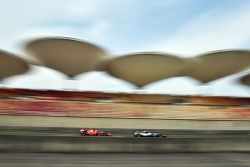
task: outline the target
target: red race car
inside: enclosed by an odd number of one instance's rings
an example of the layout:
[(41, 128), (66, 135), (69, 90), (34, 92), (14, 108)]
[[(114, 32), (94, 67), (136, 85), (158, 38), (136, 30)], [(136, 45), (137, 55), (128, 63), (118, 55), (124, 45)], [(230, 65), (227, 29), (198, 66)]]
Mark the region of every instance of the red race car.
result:
[(112, 136), (112, 134), (107, 132), (102, 131), (94, 129), (86, 129), (88, 130), (84, 129), (80, 129), (80, 134), (83, 136)]

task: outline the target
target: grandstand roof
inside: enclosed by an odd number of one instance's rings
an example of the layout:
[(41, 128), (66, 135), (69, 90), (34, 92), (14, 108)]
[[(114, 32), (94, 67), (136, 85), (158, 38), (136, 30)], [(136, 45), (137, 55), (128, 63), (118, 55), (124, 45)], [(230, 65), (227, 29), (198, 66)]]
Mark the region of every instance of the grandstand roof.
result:
[(182, 69), (183, 69), (184, 63), (181, 59), (172, 55), (160, 53), (145, 52), (143, 53), (134, 53), (117, 57), (110, 59), (106, 59), (102, 62), (99, 63), (98, 68), (107, 71), (111, 75), (129, 82), (139, 87), (143, 86), (152, 82), (171, 77), (178, 76)]
[(42, 65), (46, 66), (46, 67), (54, 69), (63, 73), (70, 77), (86, 72), (91, 71), (94, 69), (95, 64), (98, 59), (106, 55), (106, 51), (99, 47), (93, 44), (83, 41), (76, 39), (71, 38), (55, 37), (51, 37), (47, 38), (42, 38), (34, 40), (27, 44), (26, 50), (30, 56), (40, 61)]
[(0, 50), (0, 80), (5, 78), (8, 77), (15, 75), (21, 74), (26, 72), (29, 68), (28, 64), (22, 59), (18, 57), (11, 53), (5, 52), (7, 51)]
[(240, 82), (246, 85), (250, 86), (250, 73), (244, 76), (240, 79)]
[(194, 68), (193, 67), (187, 75), (188, 75), (205, 83), (224, 77), (230, 75), (234, 74), (247, 69), (250, 67), (250, 51), (240, 50), (224, 50), (220, 51), (216, 51), (203, 54), (199, 56), (192, 58), (195, 59), (195, 63), (191, 64)]

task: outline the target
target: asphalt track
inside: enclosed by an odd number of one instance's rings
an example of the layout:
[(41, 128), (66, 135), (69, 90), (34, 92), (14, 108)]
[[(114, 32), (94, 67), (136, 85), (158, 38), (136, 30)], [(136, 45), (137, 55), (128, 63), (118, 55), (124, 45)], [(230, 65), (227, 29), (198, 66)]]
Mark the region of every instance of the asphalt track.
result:
[(173, 167), (211, 167), (250, 167), (250, 153), (179, 153), (157, 154), (127, 154), (123, 153), (115, 154), (109, 153), (87, 154), (79, 154), (45, 153), (0, 153), (0, 166), (3, 167), (63, 167), (76, 167), (80, 166), (93, 167), (128, 167), (126, 166), (135, 167), (166, 167), (164, 166)]
[[(250, 141), (250, 134), (246, 135), (247, 134), (241, 135), (168, 135), (161, 137), (135, 137), (131, 135), (129, 136), (108, 136), (110, 137), (104, 136), (87, 136), (75, 135), (69, 134), (71, 135), (63, 134), (39, 134), (39, 136), (56, 136), (58, 137), (69, 136), (81, 138), (95, 138), (101, 140), (107, 138), (113, 138), (130, 139), (150, 139), (148, 138), (155, 139), (176, 139), (249, 139)], [(19, 135), (24, 135), (21, 133), (0, 133), (0, 137), (4, 135), (14, 136)], [(37, 136), (37, 134), (29, 134), (29, 136)]]
[(99, 139), (106, 138), (124, 138), (128, 139), (135, 138), (133, 139), (139, 138), (143, 139), (148, 138), (156, 138), (154, 139), (160, 138), (164, 138), (169, 139), (169, 138), (173, 139), (192, 138), (202, 138), (200, 139), (207, 138), (229, 138), (249, 138), (250, 140), (250, 134), (184, 134), (186, 135), (178, 134), (177, 135), (175, 134), (165, 135), (161, 137), (135, 137), (131, 134), (132, 135), (119, 135), (113, 134), (113, 136), (108, 136), (110, 137), (104, 136), (81, 136), (80, 134), (76, 133), (77, 134), (57, 133), (39, 133), (41, 134), (33, 133), (28, 133), (4, 132), (0, 132), (0, 136), (7, 135), (11, 135), (16, 136), (21, 135), (38, 136), (36, 135), (43, 136), (59, 136), (57, 137), (69, 136), (83, 138), (95, 138)]

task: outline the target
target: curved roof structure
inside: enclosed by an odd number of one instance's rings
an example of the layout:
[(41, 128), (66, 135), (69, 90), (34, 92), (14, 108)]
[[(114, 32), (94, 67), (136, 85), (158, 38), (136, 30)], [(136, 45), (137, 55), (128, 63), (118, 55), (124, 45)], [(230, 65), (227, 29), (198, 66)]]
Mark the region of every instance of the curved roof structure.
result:
[(116, 59), (117, 59), (117, 57), (111, 56), (107, 57), (104, 57), (98, 60), (95, 66), (95, 70), (98, 71), (106, 71), (107, 68), (109, 64), (110, 63)]
[(102, 69), (107, 71), (111, 75), (129, 82), (139, 87), (141, 87), (147, 84), (160, 80), (179, 75), (179, 74), (183, 67), (183, 61), (177, 57), (170, 55), (166, 54), (154, 53), (133, 53), (135, 54), (124, 55), (124, 56), (106, 60), (103, 65), (99, 65)]
[(187, 75), (199, 80), (202, 82), (206, 83), (223, 77), (237, 73), (246, 69), (250, 67), (250, 51), (238, 50), (225, 50), (223, 51), (217, 51), (203, 54), (197, 57), (196, 57), (192, 59), (196, 59), (195, 68), (192, 69)]
[(19, 56), (18, 54), (18, 57), (20, 57), (28, 63), (28, 64), (40, 66), (44, 66), (44, 64), (36, 58), (33, 56), (31, 56), (27, 54), (23, 55)]
[(180, 71), (180, 76), (189, 76), (191, 72), (192, 73), (194, 70), (197, 70), (195, 69), (199, 61), (200, 60), (198, 60), (195, 58), (182, 58), (183, 62), (183, 68), (181, 72)]
[(8, 77), (15, 75), (21, 74), (27, 72), (29, 68), (28, 64), (22, 59), (13, 55), (13, 54), (0, 50), (0, 80), (5, 78)]
[(241, 78), (240, 77), (240, 81), (242, 84), (250, 86), (250, 73), (246, 75)]
[(63, 73), (70, 77), (72, 77), (81, 73), (92, 71), (94, 68), (96, 61), (105, 55), (106, 55), (106, 51), (97, 46), (93, 44), (75, 39), (70, 38), (54, 37), (48, 38), (42, 38), (34, 40), (27, 44), (26, 49), (27, 52), (36, 59), (42, 64), (47, 67), (54, 69)]

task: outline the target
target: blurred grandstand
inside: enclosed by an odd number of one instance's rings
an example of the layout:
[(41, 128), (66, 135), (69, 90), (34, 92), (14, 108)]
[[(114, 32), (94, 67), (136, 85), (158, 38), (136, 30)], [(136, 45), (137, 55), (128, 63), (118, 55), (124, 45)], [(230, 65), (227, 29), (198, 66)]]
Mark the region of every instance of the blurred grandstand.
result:
[[(16, 120), (12, 116), (31, 116), (62, 118), (95, 118), (104, 121), (100, 118), (125, 119), (138, 119), (161, 120), (169, 121), (174, 120), (182, 120), (227, 121), (250, 121), (250, 98), (222, 97), (182, 96), (175, 96), (151, 94), (137, 94), (115, 93), (89, 92), (59, 91), (19, 89), (1, 89), (0, 91), (0, 117), (9, 118), (9, 122)], [(23, 125), (29, 125), (29, 118), (23, 121)], [(57, 126), (67, 127), (73, 125), (69, 125), (65, 124), (57, 124)], [(95, 122), (88, 124), (90, 126), (96, 127)], [(175, 129), (182, 129), (182, 126), (176, 125)], [(39, 126), (48, 126), (44, 121), (44, 125), (40, 123)], [(169, 129), (168, 124), (166, 124), (164, 128)], [(127, 126), (123, 127), (121, 124), (118, 128), (126, 128)], [(4, 126), (4, 122), (1, 121), (0, 125)], [(2, 117), (4, 116), (11, 116), (9, 117)], [(22, 123), (18, 126), (22, 126)]]
[[(230, 97), (185, 96), (150, 94), (116, 93), (92, 92), (68, 91), (42, 90), (20, 89), (12, 89), (0, 88), (0, 126), (10, 125), (29, 126), (33, 126), (37, 123), (37, 126), (60, 126), (65, 127), (74, 125), (65, 124), (61, 124), (66, 117), (68, 122), (77, 121), (72, 118), (80, 119), (78, 124), (74, 124), (75, 127), (85, 125), (94, 127), (119, 128), (135, 128), (138, 121), (144, 119), (141, 127), (145, 126), (149, 127), (165, 129), (197, 129), (197, 125), (194, 124), (184, 127), (184, 124), (180, 126), (181, 121), (212, 121), (209, 125), (203, 125), (199, 124), (199, 129), (209, 129), (210, 124), (214, 130), (217, 124), (213, 121), (222, 121), (222, 124), (230, 122), (226, 129), (232, 128), (241, 130), (250, 128), (247, 124), (250, 120), (250, 98)], [(250, 52), (246, 50), (226, 50), (207, 53), (187, 59), (182, 59), (174, 55), (170, 55), (165, 53), (149, 52), (127, 54), (120, 56), (112, 56), (104, 49), (88, 42), (70, 38), (54, 37), (33, 40), (28, 43), (25, 49), (28, 55), (18, 57), (11, 53), (4, 51), (0, 51), (0, 79), (4, 79), (7, 77), (24, 73), (29, 70), (30, 64), (44, 66), (58, 71), (73, 79), (76, 75), (91, 71), (103, 71), (112, 76), (124, 80), (133, 84), (138, 87), (142, 87), (148, 84), (156, 81), (173, 77), (184, 76), (192, 77), (198, 80), (202, 83), (206, 83), (221, 78), (247, 70), (250, 66)], [(50, 124), (45, 122), (36, 123), (36, 119), (40, 120), (45, 118), (43, 117), (57, 119), (60, 123), (56, 124)], [(95, 118), (97, 122), (85, 123), (91, 118)], [(121, 118), (124, 124), (120, 123), (119, 127), (114, 121), (120, 121)], [(241, 82), (247, 85), (246, 76)], [(103, 125), (101, 122), (107, 121), (112, 123)], [(36, 116), (33, 120), (28, 116)], [(225, 128), (222, 126), (218, 126), (218, 129)], [(129, 121), (134, 120), (131, 124)], [(154, 122), (158, 121), (162, 123)]]

